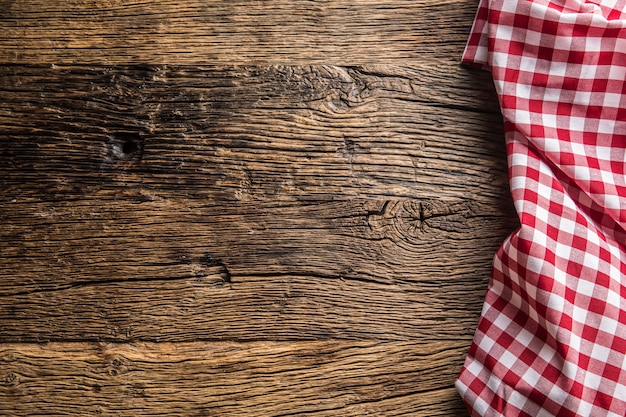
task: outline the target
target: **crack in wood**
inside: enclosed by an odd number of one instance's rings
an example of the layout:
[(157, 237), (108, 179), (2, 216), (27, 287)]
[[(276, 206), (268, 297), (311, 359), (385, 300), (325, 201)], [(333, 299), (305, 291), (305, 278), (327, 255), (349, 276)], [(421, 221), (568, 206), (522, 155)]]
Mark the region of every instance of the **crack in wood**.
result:
[[(123, 279), (108, 279), (93, 281), (80, 281), (59, 285), (53, 288), (37, 288), (24, 291), (8, 292), (0, 294), (0, 298), (8, 298), (33, 295), (38, 294), (53, 293), (75, 289), (90, 287), (108, 286), (123, 283), (171, 282), (188, 280), (193, 279), (204, 279), (209, 274), (199, 273), (191, 275), (184, 275), (172, 277), (153, 277), (145, 278)], [(229, 283), (222, 272), (220, 275), (220, 282), (224, 282)], [(222, 271), (224, 267), (221, 265), (215, 265), (221, 267)], [(13, 309), (16, 307), (12, 306), (9, 308)]]

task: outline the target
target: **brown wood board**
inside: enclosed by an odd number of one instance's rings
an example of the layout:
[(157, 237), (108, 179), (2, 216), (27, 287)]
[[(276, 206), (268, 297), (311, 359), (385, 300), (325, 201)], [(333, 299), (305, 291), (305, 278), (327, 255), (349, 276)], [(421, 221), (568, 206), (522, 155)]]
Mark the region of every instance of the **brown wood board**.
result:
[(0, 415), (329, 415), (424, 416), (467, 415), (452, 385), (474, 333), (495, 249), (518, 224), (509, 197), (501, 117), (488, 73), (459, 66), (458, 62), (476, 5), (468, 2), (367, 2), (288, 1), (244, 2), (0, 1), (0, 242)]
[(464, 416), (465, 412), (452, 388), (440, 388), (449, 385), (455, 376), (450, 363), (456, 363), (465, 349), (461, 343), (365, 342), (316, 341), (287, 343), (267, 342), (244, 343), (224, 342), (106, 344), (102, 343), (54, 343), (42, 345), (22, 344), (0, 344), (0, 362), (5, 376), (0, 388), (0, 414), (5, 415), (189, 416), (223, 415), (236, 416), (263, 415), (283, 416), (298, 415), (329, 416), (403, 415)]
[(460, 0), (431, 1), (401, 0), (388, 1), (374, 0), (317, 0), (275, 0), (271, 1), (195, 0), (179, 1), (77, 0), (60, 1), (38, 0), (0, 0), (0, 24), (4, 29), (0, 41), (0, 62), (33, 63), (125, 64), (138, 62), (192, 64), (206, 63), (249, 64), (275, 63), (308, 65), (313, 63), (348, 64), (380, 63), (402, 65), (428, 61), (458, 61), (475, 13), (476, 3)]

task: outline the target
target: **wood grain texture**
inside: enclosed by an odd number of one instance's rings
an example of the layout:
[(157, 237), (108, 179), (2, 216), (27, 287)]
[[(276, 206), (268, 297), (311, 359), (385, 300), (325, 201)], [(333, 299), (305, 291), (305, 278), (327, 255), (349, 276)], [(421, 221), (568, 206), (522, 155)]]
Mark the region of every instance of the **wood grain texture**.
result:
[(381, 62), (408, 65), (425, 61), (458, 61), (476, 9), (475, 1), (459, 0), (432, 1), (418, 0), (358, 0), (309, 1), (305, 0), (243, 1), (221, 0), (164, 1), (108, 0), (103, 1), (77, 0), (59, 2), (44, 0), (1, 0), (0, 5), (0, 27), (4, 28), (0, 41), (0, 63), (47, 63), (124, 64), (141, 62), (190, 64), (209, 63), (242, 64), (279, 63), (308, 65), (313, 63), (358, 64)]
[(146, 343), (124, 344), (54, 343), (42, 345), (24, 344), (0, 344), (0, 399), (0, 415), (165, 416), (179, 415), (192, 416), (224, 415), (231, 416), (285, 416), (289, 415), (340, 416), (463, 416), (465, 412), (457, 395), (450, 387), (456, 375), (450, 363), (456, 363), (466, 347), (458, 343), (435, 343), (431, 344), (327, 341), (282, 343), (270, 342), (246, 343)]
[[(0, 293), (6, 301), (0, 309), (0, 340), (7, 341), (89, 340), (151, 340), (155, 341), (352, 339), (429, 340), (471, 338), (494, 251), (516, 224), (507, 200), (502, 145), (493, 142), (490, 128), (498, 129), (499, 116), (436, 104), (450, 98), (430, 90), (428, 101), (412, 84), (411, 70), (380, 71), (326, 67), (250, 69), (141, 67), (109, 68), (4, 67), (0, 126), (7, 134), (2, 151), (2, 257)], [(468, 107), (479, 98), (457, 96)], [(467, 192), (469, 184), (477, 184), (470, 196)], [(474, 149), (482, 149), (482, 160)]]
[(457, 65), (477, 6), (474, 1), (225, 1), (0, 1), (0, 337), (0, 415), (180, 416), (467, 416), (453, 384), (470, 343), (482, 303), (494, 250), (518, 224), (509, 197), (500, 111), (489, 75)]
[(6, 225), (2, 233), (3, 247), (3, 275), (10, 279), (2, 281), (0, 294), (24, 294), (38, 290), (64, 289), (82, 283), (131, 279), (155, 279), (200, 277), (213, 266), (227, 267), (232, 283), (245, 276), (294, 274), (388, 284), (408, 282), (443, 284), (457, 279), (461, 287), (488, 272), (490, 256), (503, 237), (516, 224), (507, 213), (471, 200), (455, 202), (392, 200), (280, 204), (272, 203), (242, 203), (222, 205), (178, 199), (146, 201), (143, 194), (108, 196), (94, 197), (86, 201), (9, 203), (1, 216)]
[(0, 180), (10, 197), (13, 182), (19, 185), (12, 198), (24, 193), (21, 183), (30, 181), (49, 194), (60, 190), (90, 192), (95, 188), (141, 188), (156, 195), (161, 191), (188, 197), (248, 200), (292, 198), (321, 200), (361, 196), (389, 196), (423, 198), (463, 198), (471, 187), (473, 198), (492, 201), (507, 193), (507, 180), (502, 136), (501, 119), (493, 102), (479, 110), (474, 107), (485, 101), (484, 86), (466, 92), (461, 87), (471, 82), (471, 75), (457, 68), (449, 77), (458, 80), (458, 89), (435, 87), (443, 81), (434, 78), (435, 68), (427, 72), (410, 70), (387, 73), (337, 67), (271, 67), (263, 70), (193, 68), (169, 69), (43, 68), (4, 67), (0, 97), (0, 123), (8, 142), (0, 156), (7, 172)]

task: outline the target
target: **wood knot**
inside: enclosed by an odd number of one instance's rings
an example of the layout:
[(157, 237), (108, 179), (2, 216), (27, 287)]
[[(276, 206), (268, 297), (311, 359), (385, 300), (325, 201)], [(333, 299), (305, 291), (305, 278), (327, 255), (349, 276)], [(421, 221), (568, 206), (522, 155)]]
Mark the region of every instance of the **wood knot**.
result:
[(423, 239), (426, 233), (430, 233), (432, 229), (450, 231), (461, 232), (468, 227), (468, 217), (472, 216), (475, 210), (468, 201), (447, 201), (431, 199), (433, 200), (408, 200), (386, 201), (381, 207), (367, 212), (367, 223), (371, 231), (378, 237), (384, 237), (396, 241), (417, 242)]
[(106, 166), (107, 165), (114, 167), (128, 168), (139, 161), (143, 158), (145, 141), (141, 134), (136, 132), (122, 132), (112, 135), (107, 143), (106, 148), (104, 161)]
[(113, 377), (126, 373), (128, 370), (128, 368), (124, 362), (123, 358), (115, 357), (110, 361), (110, 365), (108, 368), (107, 372), (109, 376)]
[(12, 373), (7, 374), (5, 378), (4, 379), (5, 385), (12, 387), (17, 386), (19, 382), (19, 380), (16, 374), (11, 372)]

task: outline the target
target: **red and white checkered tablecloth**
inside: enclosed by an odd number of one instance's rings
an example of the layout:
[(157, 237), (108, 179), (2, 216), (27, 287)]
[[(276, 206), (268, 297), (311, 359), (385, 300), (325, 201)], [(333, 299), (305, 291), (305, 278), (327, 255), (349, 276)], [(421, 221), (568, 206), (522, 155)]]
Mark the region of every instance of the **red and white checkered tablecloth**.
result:
[(626, 0), (579, 1), (575, 0), (481, 0), (473, 29), (462, 60), (483, 66), (492, 73), (504, 118), (511, 192), (522, 226), (505, 241), (495, 256), (492, 276), (475, 338), (456, 385), (473, 416), (621, 416), (626, 416), (626, 14)]

